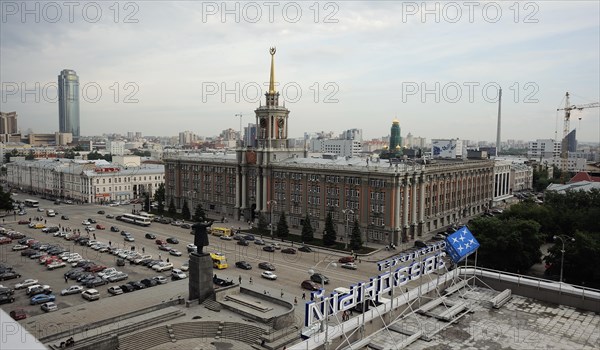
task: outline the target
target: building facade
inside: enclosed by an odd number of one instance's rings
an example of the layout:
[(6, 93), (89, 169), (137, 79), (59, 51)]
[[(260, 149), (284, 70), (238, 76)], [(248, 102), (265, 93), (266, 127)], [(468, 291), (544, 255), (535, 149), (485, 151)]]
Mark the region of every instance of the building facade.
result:
[(18, 134), (17, 116), (17, 112), (0, 112), (0, 134)]
[(285, 212), (292, 229), (300, 229), (304, 220), (308, 215), (317, 237), (324, 231), (326, 215), (331, 212), (336, 224), (338, 241), (347, 242), (350, 234), (344, 229), (357, 219), (365, 241), (400, 244), (488, 210), (493, 195), (494, 165), (490, 160), (441, 160), (426, 164), (399, 162), (373, 161), (357, 158), (319, 159), (309, 158), (303, 149), (289, 147), (287, 123), (290, 111), (279, 104), (279, 94), (274, 89), (274, 72), (272, 55), (270, 86), (265, 105), (255, 110), (258, 129), (256, 147), (237, 148), (235, 152), (191, 153), (180, 152), (165, 154), (165, 188), (167, 204), (172, 200), (180, 210), (186, 200), (191, 208), (201, 203), (211, 216), (230, 216), (236, 219), (253, 220), (260, 214), (277, 223), (280, 212)]
[(561, 147), (561, 143), (557, 142), (552, 139), (537, 139), (539, 140), (528, 142), (528, 150), (527, 154), (528, 158), (533, 159), (541, 159), (556, 158), (560, 157)]
[(141, 197), (147, 192), (152, 197), (162, 182), (164, 184), (164, 165), (122, 166), (111, 164), (103, 160), (97, 161), (79, 161), (68, 159), (44, 159), (42, 160), (20, 160), (6, 164), (7, 172), (6, 180), (8, 187), (35, 193), (52, 198), (70, 199), (83, 203), (104, 203), (114, 201), (129, 200)]
[(76, 141), (80, 136), (80, 111), (79, 102), (80, 98), (79, 93), (79, 78), (74, 70), (66, 69), (61, 71), (60, 75), (58, 77), (59, 127), (59, 133), (71, 133)]

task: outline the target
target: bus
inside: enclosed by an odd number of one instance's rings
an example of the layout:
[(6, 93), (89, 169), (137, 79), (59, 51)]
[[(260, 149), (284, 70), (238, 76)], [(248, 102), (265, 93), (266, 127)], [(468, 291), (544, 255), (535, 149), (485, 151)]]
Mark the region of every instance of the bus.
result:
[(35, 208), (39, 207), (39, 201), (37, 200), (29, 199), (25, 199), (24, 204), (28, 207), (35, 207)]
[(116, 219), (122, 221), (135, 224), (141, 226), (150, 226), (151, 222), (151, 219), (142, 216), (131, 214), (126, 214), (128, 213), (117, 216)]
[(145, 217), (149, 219), (151, 220), (149, 221), (153, 221), (155, 217), (155, 215), (153, 214), (142, 211), (141, 211), (137, 214), (140, 216)]
[(226, 237), (230, 237), (232, 233), (231, 229), (222, 227), (214, 227), (212, 228), (211, 229), (211, 234), (215, 236), (222, 237), (220, 236)]
[(219, 253), (210, 253), (211, 258), (213, 262), (213, 268), (219, 269), (224, 269), (228, 268), (228, 265), (227, 260), (225, 256)]

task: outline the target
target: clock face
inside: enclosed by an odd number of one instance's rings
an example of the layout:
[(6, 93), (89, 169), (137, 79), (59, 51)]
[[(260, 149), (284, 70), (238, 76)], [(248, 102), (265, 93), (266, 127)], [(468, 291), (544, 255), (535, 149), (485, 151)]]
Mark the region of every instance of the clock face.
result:
[(284, 120), (285, 119), (281, 118), (279, 119), (278, 120), (278, 125), (280, 128), (284, 126)]
[(265, 118), (261, 118), (260, 121), (260, 126), (264, 128), (266, 127), (267, 122)]

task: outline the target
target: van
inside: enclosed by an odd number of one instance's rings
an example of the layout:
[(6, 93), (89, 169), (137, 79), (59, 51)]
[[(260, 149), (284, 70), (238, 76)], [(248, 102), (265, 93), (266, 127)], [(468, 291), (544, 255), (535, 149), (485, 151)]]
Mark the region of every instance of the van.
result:
[(55, 211), (52, 209), (47, 209), (46, 211), (46, 215), (49, 217), (55, 217), (56, 215)]

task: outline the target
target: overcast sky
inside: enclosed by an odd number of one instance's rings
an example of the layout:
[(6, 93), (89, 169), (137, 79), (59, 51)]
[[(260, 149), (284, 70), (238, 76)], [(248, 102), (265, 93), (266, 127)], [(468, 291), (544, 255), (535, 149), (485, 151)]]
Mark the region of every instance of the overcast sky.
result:
[[(598, 1), (474, 2), (428, 2), (426, 13), (420, 2), (381, 1), (305, 2), (163, 2), (159, 1), (111, 2), (26, 2), (1, 1), (0, 72), (2, 91), (1, 111), (17, 111), (19, 129), (41, 133), (58, 132), (57, 77), (61, 69), (73, 69), (79, 74), (81, 91), (81, 132), (83, 136), (140, 131), (145, 135), (172, 136), (187, 129), (204, 136), (218, 135), (225, 128), (239, 129), (241, 112), (244, 125), (255, 121), (254, 110), (264, 98), (269, 76), (269, 47), (276, 46), (275, 64), (278, 87), (290, 111), (290, 136), (301, 136), (304, 132), (334, 131), (336, 135), (349, 128), (362, 128), (366, 139), (388, 135), (393, 118), (399, 119), (402, 132), (428, 138), (453, 138), (494, 141), (496, 137), (497, 87), (502, 87), (502, 139), (534, 140), (562, 134), (562, 113), (557, 112), (567, 90), (572, 94), (572, 104), (596, 103), (600, 98), (600, 6)], [(600, 108), (574, 113), (570, 128), (578, 128), (578, 141), (600, 142)]]

